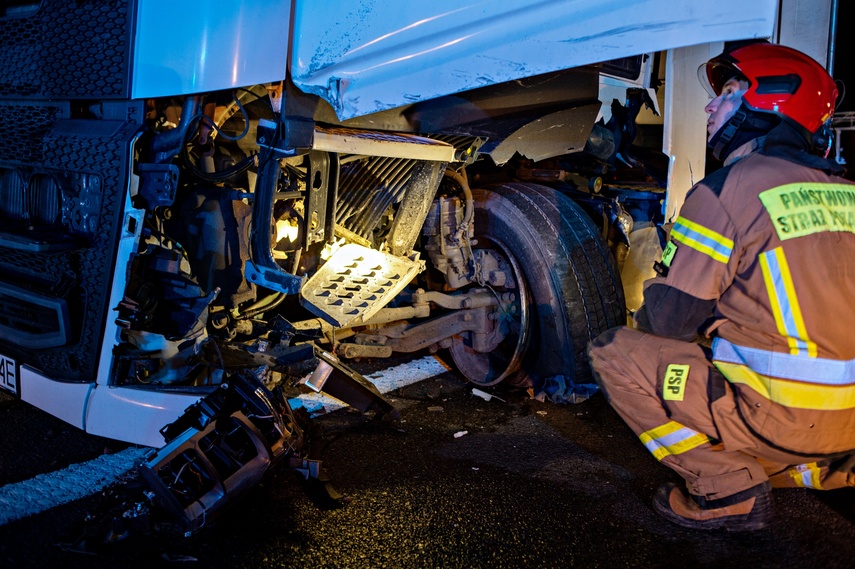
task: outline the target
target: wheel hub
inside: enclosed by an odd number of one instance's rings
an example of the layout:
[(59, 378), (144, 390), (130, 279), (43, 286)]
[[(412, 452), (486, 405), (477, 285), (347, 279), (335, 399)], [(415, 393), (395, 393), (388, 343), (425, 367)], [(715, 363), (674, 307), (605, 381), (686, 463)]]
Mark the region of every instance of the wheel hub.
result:
[(494, 311), (488, 315), (493, 324), (489, 333), (481, 334), (470, 332), (454, 336), (449, 351), (455, 364), (468, 381), (484, 386), (495, 385), (515, 373), (520, 367), (529, 337), (529, 315), (528, 302), (529, 294), (519, 264), (504, 245), (481, 236), (476, 243), (490, 244), (491, 248), (483, 248), (473, 251), (480, 286), (484, 286), (494, 294), (498, 302)]

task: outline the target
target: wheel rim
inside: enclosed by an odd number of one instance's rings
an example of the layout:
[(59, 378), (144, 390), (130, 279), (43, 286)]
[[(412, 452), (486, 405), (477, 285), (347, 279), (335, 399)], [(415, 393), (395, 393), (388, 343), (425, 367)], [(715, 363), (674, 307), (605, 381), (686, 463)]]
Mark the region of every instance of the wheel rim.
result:
[[(477, 236), (477, 244), (486, 243), (490, 245), (489, 249), (500, 254), (503, 260), (508, 263), (516, 288), (501, 287), (500, 289), (491, 288), (498, 298), (499, 306), (495, 312), (497, 325), (502, 331), (503, 337), (495, 348), (487, 353), (474, 350), (463, 335), (454, 335), (449, 351), (453, 361), (460, 371), (469, 382), (484, 386), (494, 385), (511, 376), (520, 369), (527, 346), (530, 333), (530, 324), (529, 293), (523, 273), (516, 258), (503, 243), (484, 236)], [(501, 299), (503, 293), (515, 293), (515, 299), (510, 301)]]

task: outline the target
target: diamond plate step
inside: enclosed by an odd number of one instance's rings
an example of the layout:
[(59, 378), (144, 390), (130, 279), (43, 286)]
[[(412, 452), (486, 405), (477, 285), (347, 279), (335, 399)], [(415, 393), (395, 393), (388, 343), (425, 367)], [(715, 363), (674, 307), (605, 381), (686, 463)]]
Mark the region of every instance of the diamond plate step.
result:
[(301, 291), (301, 303), (312, 312), (332, 324), (340, 327), (359, 324), (367, 320), (392, 300), (420, 271), (423, 265), (421, 261), (391, 255), (356, 244), (349, 244), (342, 247), (306, 282)]

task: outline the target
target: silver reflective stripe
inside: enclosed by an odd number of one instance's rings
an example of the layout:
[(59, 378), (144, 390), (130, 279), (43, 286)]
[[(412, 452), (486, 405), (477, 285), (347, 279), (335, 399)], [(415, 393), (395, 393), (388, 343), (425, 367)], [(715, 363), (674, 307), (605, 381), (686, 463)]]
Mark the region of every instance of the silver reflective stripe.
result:
[[(792, 353), (810, 355), (810, 347), (807, 341), (807, 333), (805, 329), (802, 314), (790, 275), (790, 271), (782, 247), (761, 254), (761, 266), (763, 270), (772, 307), (776, 312), (776, 321), (779, 327), (791, 343)], [(815, 355), (815, 345), (812, 353)]]
[(821, 471), (816, 462), (807, 464), (802, 464), (792, 467), (792, 475), (796, 483), (797, 484), (803, 487), (821, 490), (823, 489), (820, 481), (821, 479)]
[(855, 360), (836, 360), (775, 352), (736, 345), (722, 338), (717, 338), (712, 342), (713, 360), (728, 363), (746, 365), (752, 370), (764, 376), (825, 385), (846, 385), (855, 384)]
[(693, 430), (675, 421), (671, 421), (665, 424), (639, 434), (639, 438), (645, 446), (657, 460), (662, 460), (667, 457), (684, 453), (709, 443), (709, 437)]
[(800, 472), (801, 484), (802, 486), (808, 488), (814, 488), (812, 476), (812, 472), (808, 471)]
[(645, 445), (650, 452), (655, 454), (658, 449), (663, 448), (670, 454), (680, 454), (673, 451), (676, 446), (692, 437), (701, 434), (686, 427), (684, 427), (674, 432), (649, 441)]

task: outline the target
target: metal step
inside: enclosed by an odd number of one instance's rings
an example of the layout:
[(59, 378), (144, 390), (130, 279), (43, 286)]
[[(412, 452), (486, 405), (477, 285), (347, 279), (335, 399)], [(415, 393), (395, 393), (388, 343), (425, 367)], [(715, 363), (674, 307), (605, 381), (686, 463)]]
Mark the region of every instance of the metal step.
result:
[(306, 282), (301, 291), (301, 304), (312, 312), (335, 326), (341, 327), (357, 325), (367, 320), (392, 300), (423, 268), (423, 261), (394, 256), (356, 244), (348, 244), (343, 246)]

